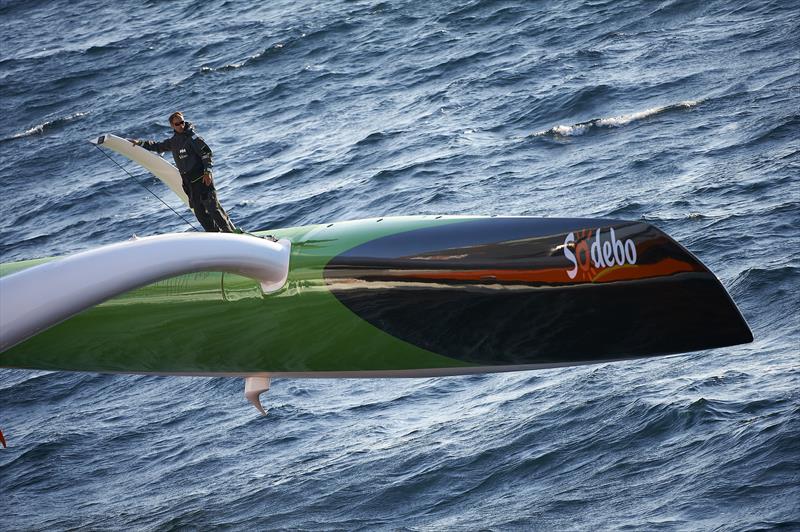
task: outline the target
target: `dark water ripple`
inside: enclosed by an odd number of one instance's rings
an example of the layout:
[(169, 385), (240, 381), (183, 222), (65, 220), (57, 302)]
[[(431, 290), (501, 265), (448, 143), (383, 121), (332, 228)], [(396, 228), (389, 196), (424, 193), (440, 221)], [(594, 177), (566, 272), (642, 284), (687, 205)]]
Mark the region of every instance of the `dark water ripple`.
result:
[[(242, 384), (236, 380), (0, 371), (0, 423), (10, 447), (0, 452), (2, 529), (495, 529), (800, 529), (800, 181), (800, 73), (797, 53), (798, 5), (780, 1), (614, 1), (525, 3), (504, 1), (363, 3), (227, 2), (202, 6), (187, 1), (99, 5), (80, 0), (72, 3), (0, 1), (4, 43), (0, 50), (0, 181), (3, 185), (0, 249), (3, 262), (66, 253), (139, 235), (186, 230), (185, 225), (85, 141), (102, 133), (159, 138), (168, 134), (165, 116), (179, 108), (197, 123), (217, 155), (219, 194), (234, 219), (249, 230), (387, 215), (454, 213), (554, 216), (609, 216), (654, 222), (694, 252), (722, 279), (753, 328), (756, 340), (750, 345), (652, 360), (516, 374), (416, 380), (279, 380), (267, 396), (270, 416), (262, 418), (242, 399)], [(126, 166), (174, 206), (180, 206), (157, 182)]]

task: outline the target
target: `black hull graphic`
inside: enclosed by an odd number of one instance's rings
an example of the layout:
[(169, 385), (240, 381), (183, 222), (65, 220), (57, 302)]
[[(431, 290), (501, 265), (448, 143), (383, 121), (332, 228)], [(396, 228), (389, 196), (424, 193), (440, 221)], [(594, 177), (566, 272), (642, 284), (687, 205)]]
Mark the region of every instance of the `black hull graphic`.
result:
[[(752, 335), (740, 312), (716, 277), (686, 250), (649, 224), (605, 220), (510, 218), (488, 218), (406, 232), (370, 241), (335, 257), (326, 267), (325, 279), (334, 295), (358, 316), (391, 335), (432, 352), (477, 365), (567, 364), (670, 354), (752, 342)], [(627, 258), (624, 244), (629, 241)]]

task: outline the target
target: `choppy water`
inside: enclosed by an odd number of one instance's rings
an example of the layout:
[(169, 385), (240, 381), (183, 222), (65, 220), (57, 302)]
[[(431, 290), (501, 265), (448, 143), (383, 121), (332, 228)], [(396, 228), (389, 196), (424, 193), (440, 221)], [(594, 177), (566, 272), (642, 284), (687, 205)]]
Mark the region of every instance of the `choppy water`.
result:
[[(248, 230), (401, 214), (496, 214), (550, 216), (604, 216), (653, 222), (687, 246), (721, 277), (753, 329), (756, 341), (749, 345), (652, 360), (513, 374), (416, 380), (278, 380), (265, 398), (271, 413), (264, 419), (242, 398), (242, 383), (236, 380), (0, 371), (0, 423), (10, 447), (0, 451), (0, 529), (206, 529), (210, 527), (320, 529), (709, 529), (800, 528), (800, 3), (792, 1), (387, 2), (146, 2), (139, 4), (1, 1), (0, 6), (0, 182), (3, 187), (0, 244), (4, 261), (60, 254), (141, 235), (187, 230), (186, 225), (85, 141), (107, 131), (130, 137), (164, 138), (168, 113), (181, 108), (214, 149), (220, 197), (234, 219)], [(128, 166), (174, 205), (165, 188)]]

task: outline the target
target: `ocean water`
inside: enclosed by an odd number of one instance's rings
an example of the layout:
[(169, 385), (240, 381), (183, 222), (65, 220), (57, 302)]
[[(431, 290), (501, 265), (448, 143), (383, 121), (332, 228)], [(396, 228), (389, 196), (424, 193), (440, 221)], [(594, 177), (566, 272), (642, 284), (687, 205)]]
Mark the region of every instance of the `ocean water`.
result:
[[(167, 115), (181, 109), (214, 149), (219, 196), (236, 223), (250, 230), (392, 215), (455, 214), (610, 217), (651, 222), (684, 244), (719, 276), (753, 329), (753, 344), (655, 359), (511, 374), (408, 380), (276, 380), (264, 400), (270, 414), (263, 418), (244, 399), (240, 380), (32, 372), (0, 370), (0, 425), (9, 447), (0, 451), (0, 529), (386, 529), (423, 530), (704, 529), (709, 530), (800, 529), (800, 4), (796, 1), (654, 1), (228, 2), (151, 1), (132, 3), (0, 0), (0, 207), (0, 250), (3, 262), (68, 253), (137, 236), (191, 229), (87, 141), (103, 133), (158, 139), (168, 136)], [(117, 157), (130, 172), (178, 210), (181, 203), (153, 178)]]

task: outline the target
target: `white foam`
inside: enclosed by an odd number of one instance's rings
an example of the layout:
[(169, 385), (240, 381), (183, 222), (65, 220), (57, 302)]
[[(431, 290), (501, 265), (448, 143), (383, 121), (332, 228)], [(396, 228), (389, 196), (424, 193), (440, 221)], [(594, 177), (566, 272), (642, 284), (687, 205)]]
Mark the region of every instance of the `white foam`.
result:
[(666, 111), (677, 109), (694, 107), (700, 103), (700, 101), (692, 100), (687, 100), (675, 104), (664, 106), (651, 108), (641, 111), (629, 114), (596, 119), (571, 125), (558, 125), (548, 130), (537, 132), (532, 136), (543, 136), (548, 135), (566, 137), (583, 135), (590, 129), (594, 127), (621, 127), (629, 124), (633, 122), (657, 115)]
[(697, 105), (698, 101), (686, 101), (676, 104), (652, 108), (639, 112), (627, 115), (623, 115), (615, 117), (599, 119), (595, 125), (613, 127), (618, 127), (626, 125), (634, 121), (650, 117), (661, 113), (668, 110), (680, 108), (689, 108)]
[(557, 135), (564, 136), (576, 136), (583, 135), (587, 131), (588, 127), (585, 125), (576, 124), (571, 126), (567, 125), (560, 125), (555, 127), (550, 130), (538, 133), (537, 135), (545, 134), (549, 132)]
[(15, 139), (41, 134), (47, 129), (57, 124), (67, 123), (87, 115), (85, 112), (79, 112), (68, 116), (55, 119), (35, 126), (23, 132), (14, 135), (5, 140)]

